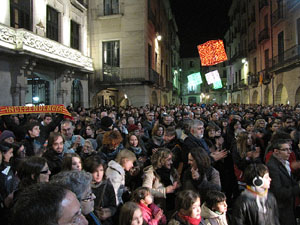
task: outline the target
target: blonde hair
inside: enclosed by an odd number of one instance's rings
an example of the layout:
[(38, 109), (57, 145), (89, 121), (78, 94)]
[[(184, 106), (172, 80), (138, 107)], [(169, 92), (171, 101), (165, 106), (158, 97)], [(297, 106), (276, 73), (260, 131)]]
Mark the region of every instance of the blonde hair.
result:
[(124, 149), (120, 151), (117, 155), (115, 159), (115, 161), (121, 165), (122, 165), (122, 161), (125, 159), (131, 160), (131, 161), (135, 162), (137, 159), (134, 153), (131, 151), (127, 149)]
[(237, 150), (241, 158), (245, 158), (246, 157), (246, 153), (247, 153), (249, 149), (249, 145), (248, 147), (247, 142), (249, 133), (247, 132), (242, 132), (238, 134), (237, 139)]
[(160, 168), (164, 165), (165, 161), (169, 155), (172, 155), (171, 149), (170, 151), (168, 148), (160, 148), (154, 153), (153, 154), (151, 158), (151, 162), (154, 169), (156, 169)]

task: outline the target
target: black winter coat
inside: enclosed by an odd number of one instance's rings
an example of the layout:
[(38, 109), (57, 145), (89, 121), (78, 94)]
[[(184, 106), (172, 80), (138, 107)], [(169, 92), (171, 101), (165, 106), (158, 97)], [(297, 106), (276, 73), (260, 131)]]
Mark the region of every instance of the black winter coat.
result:
[(272, 155), (269, 160), (267, 164), (272, 182), (271, 180), (270, 190), (274, 195), (277, 201), (279, 212), (279, 217), (281, 225), (296, 225), (295, 212), (295, 198), (300, 195), (300, 185), (294, 180), (292, 176), (289, 175), (287, 170), (283, 164), (276, 158)]
[(267, 199), (265, 204), (267, 212), (264, 214), (259, 213), (258, 207), (257, 204), (256, 199), (255, 197), (251, 198), (248, 196), (242, 193), (236, 201), (233, 209), (232, 224), (235, 225), (280, 225), (278, 217), (278, 210), (276, 200), (274, 196), (270, 193), (268, 193)]
[(116, 201), (116, 199), (114, 189), (110, 181), (108, 180), (104, 180), (100, 185), (96, 187), (97, 186), (92, 185), (92, 191), (95, 195), (96, 196), (95, 203), (95, 207), (94, 205), (95, 210), (96, 210), (100, 208), (109, 208), (111, 211), (112, 215), (113, 216), (104, 221), (101, 221), (101, 224), (106, 225), (113, 225), (113, 221), (112, 218), (115, 214), (117, 210)]
[(44, 158), (46, 158), (49, 169), (51, 172), (51, 176), (52, 176), (60, 172), (62, 168), (63, 155), (58, 153), (51, 149), (48, 149), (43, 155)]

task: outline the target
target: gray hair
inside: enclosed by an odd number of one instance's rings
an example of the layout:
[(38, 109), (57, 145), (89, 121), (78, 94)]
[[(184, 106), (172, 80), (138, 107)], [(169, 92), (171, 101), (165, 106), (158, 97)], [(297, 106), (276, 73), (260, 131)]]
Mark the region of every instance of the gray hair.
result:
[(204, 126), (204, 124), (201, 120), (195, 119), (194, 120), (193, 119), (190, 127), (190, 130), (193, 129), (197, 128), (199, 125)]
[(77, 171), (74, 170), (70, 171), (63, 171), (53, 176), (51, 180), (51, 183), (53, 183), (62, 185), (73, 192), (74, 192), (78, 200), (81, 201), (81, 199), (83, 194), (87, 189), (90, 185), (92, 180), (92, 176), (90, 173), (83, 171)]
[(65, 120), (61, 122), (61, 127), (62, 127), (66, 124), (71, 124), (69, 125), (73, 128), (75, 128), (72, 122), (73, 121), (67, 120)]

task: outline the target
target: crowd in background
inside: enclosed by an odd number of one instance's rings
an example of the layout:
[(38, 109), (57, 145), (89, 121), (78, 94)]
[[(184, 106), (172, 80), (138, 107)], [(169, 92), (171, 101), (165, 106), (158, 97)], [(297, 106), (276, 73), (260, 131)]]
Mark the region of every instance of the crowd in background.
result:
[(72, 117), (56, 114), (5, 115), (0, 117), (0, 210), (1, 224), (102, 224), (111, 225), (115, 224), (134, 225), (148, 224), (152, 225), (165, 224), (217, 224), (221, 225), (236, 224), (296, 225), (299, 221), (300, 191), (300, 106), (293, 107), (288, 105), (271, 106), (251, 105), (217, 105), (194, 104), (185, 105), (126, 107), (103, 106), (93, 109), (67, 107)]

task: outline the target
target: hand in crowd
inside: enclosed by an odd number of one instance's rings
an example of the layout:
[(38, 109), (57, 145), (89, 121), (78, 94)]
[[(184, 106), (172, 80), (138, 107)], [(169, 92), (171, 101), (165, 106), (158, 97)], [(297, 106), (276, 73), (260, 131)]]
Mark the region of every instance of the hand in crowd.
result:
[(77, 137), (72, 147), (73, 149), (77, 149), (78, 146), (80, 146), (80, 140), (81, 142), (80, 136), (77, 136)]
[(159, 221), (162, 217), (163, 215), (163, 211), (164, 210), (160, 209), (155, 216), (155, 219)]
[(228, 152), (224, 149), (224, 150), (212, 152), (210, 156), (216, 161), (220, 160), (227, 157)]
[(98, 209), (95, 209), (96, 213), (100, 219), (101, 221), (102, 219), (102, 221), (107, 219), (107, 218), (111, 217), (111, 210), (108, 208), (102, 208)]
[(291, 163), (291, 168), (294, 170), (300, 169), (300, 161), (295, 161)]
[(179, 186), (178, 182), (174, 182), (173, 185), (170, 185), (166, 187), (166, 193), (168, 194), (169, 193), (173, 193)]

